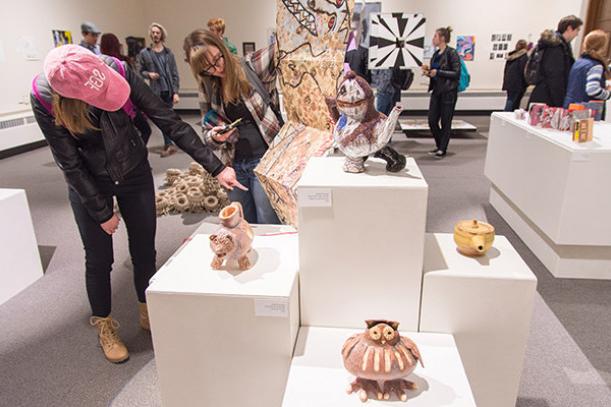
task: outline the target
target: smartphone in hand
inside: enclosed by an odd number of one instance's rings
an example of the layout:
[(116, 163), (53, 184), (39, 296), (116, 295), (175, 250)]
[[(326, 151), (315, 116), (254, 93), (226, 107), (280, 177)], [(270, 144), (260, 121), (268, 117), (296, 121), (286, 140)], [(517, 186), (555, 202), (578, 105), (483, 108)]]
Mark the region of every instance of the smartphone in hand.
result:
[(224, 125), (222, 129), (218, 131), (219, 134), (223, 134), (231, 130), (239, 125), (239, 124), (242, 120), (242, 118), (240, 118), (229, 124)]

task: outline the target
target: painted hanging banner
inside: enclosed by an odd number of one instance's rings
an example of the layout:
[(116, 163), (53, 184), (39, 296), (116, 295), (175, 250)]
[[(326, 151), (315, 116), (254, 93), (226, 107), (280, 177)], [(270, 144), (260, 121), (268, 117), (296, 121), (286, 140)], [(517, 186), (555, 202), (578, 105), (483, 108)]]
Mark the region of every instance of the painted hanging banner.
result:
[(474, 61), (475, 49), (475, 43), (476, 41), (475, 36), (468, 36), (459, 35), (457, 38), (457, 43), (456, 50), (458, 54), (462, 57), (464, 61)]
[(380, 13), (371, 15), (371, 31), (369, 53), (369, 69), (380, 69), (396, 67), (404, 69), (419, 67), (423, 64), (425, 39), (425, 26), (426, 18), (421, 14), (395, 13)]

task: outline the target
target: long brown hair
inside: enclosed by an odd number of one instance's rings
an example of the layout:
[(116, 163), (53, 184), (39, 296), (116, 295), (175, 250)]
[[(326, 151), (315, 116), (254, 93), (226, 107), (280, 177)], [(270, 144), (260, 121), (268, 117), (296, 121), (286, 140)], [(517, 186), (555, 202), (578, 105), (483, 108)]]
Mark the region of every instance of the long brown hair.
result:
[(204, 53), (209, 46), (213, 46), (219, 49), (224, 59), (224, 77), (220, 79), (222, 98), (225, 103), (235, 103), (243, 96), (248, 97), (251, 93), (252, 89), (247, 79), (239, 59), (228, 50), (224, 43), (218, 36), (207, 30), (199, 29), (194, 31), (186, 37), (183, 46), (186, 56), (186, 61), (190, 63), (191, 69), (196, 81), (202, 82), (207, 75), (204, 70), (209, 64)]
[(63, 97), (56, 93), (53, 93), (52, 100), (52, 106), (55, 119), (55, 124), (65, 128), (74, 136), (85, 133), (91, 130), (97, 130), (97, 128), (93, 125), (89, 116), (89, 108), (88, 104), (81, 100), (68, 98)]
[(603, 56), (608, 47), (609, 35), (604, 31), (599, 29), (590, 32), (585, 37), (583, 45), (584, 53), (592, 58), (597, 60), (602, 63), (602, 64), (606, 72), (608, 70), (607, 65)]

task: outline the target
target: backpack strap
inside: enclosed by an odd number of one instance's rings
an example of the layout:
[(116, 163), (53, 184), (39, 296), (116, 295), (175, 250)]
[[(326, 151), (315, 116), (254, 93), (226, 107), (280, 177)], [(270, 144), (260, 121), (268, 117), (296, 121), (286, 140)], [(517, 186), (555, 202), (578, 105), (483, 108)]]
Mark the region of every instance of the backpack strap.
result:
[(36, 99), (44, 108), (51, 115), (53, 115), (53, 110), (52, 105), (49, 99), (43, 97), (38, 86), (38, 81), (41, 74), (37, 74), (33, 79), (32, 84), (32, 91)]
[[(133, 120), (136, 115), (136, 111), (135, 107), (129, 98), (122, 108), (129, 117)], [(124, 66), (122, 62), (117, 57), (110, 57), (114, 62), (116, 66), (111, 68), (115, 69), (125, 80), (126, 78), (126, 71)]]

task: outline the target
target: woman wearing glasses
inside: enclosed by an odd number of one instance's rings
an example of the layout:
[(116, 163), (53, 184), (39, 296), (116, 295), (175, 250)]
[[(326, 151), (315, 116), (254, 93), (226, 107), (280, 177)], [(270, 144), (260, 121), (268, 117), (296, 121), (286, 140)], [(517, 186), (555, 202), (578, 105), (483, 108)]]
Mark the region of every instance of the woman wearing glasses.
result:
[[(229, 192), (230, 200), (240, 202), (243, 206), (245, 218), (249, 223), (276, 224), (280, 222), (254, 172), (255, 168), (267, 150), (269, 145), (280, 129), (282, 124), (278, 109), (277, 95), (275, 84), (274, 46), (254, 52), (247, 60), (232, 55), (219, 37), (206, 30), (199, 29), (193, 32), (185, 38), (184, 50), (200, 89), (200, 107), (204, 120), (204, 139), (207, 145), (218, 152), (223, 162), (235, 169), (239, 182), (247, 187), (248, 191), (234, 189)], [(227, 124), (241, 119), (237, 127), (224, 133), (222, 124)]]

